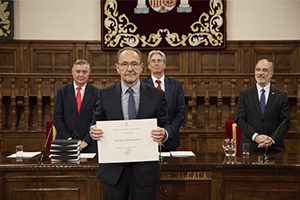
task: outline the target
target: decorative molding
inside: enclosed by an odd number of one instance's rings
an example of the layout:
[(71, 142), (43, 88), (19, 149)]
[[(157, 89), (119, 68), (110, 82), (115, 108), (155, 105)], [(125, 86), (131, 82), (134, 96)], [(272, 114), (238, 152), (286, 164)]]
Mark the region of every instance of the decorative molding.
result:
[[(134, 5), (135, 1), (101, 0), (102, 26), (101, 28), (102, 32), (101, 38), (103, 50), (114, 50), (127, 46), (136, 47), (142, 50), (147, 50), (155, 48), (175, 50), (182, 49), (224, 49), (226, 46), (225, 0), (216, 0), (194, 1), (182, 0), (178, 3), (174, 0), (167, 1), (149, 0), (149, 5), (147, 5), (146, 0), (137, 0), (137, 5)], [(172, 8), (177, 7), (177, 9)]]

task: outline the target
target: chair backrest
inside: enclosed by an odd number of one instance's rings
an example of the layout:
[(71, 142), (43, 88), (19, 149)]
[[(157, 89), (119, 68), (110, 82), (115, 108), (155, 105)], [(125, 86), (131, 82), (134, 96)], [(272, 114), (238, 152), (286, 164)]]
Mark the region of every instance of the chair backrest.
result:
[(232, 121), (226, 121), (225, 124), (225, 138), (231, 138), (236, 140), (236, 156), (240, 156), (240, 152), (239, 147), (240, 149), (241, 134), (241, 130), (238, 128), (236, 122), (235, 124), (235, 120), (230, 120)]
[[(55, 140), (56, 132), (56, 130), (54, 126), (53, 127), (53, 122), (54, 121), (50, 120), (46, 122), (46, 141), (47, 139), (49, 134), (50, 134), (49, 138), (46, 144), (46, 152), (49, 153), (50, 153), (50, 148), (52, 139), (53, 140)], [(51, 128), (52, 126), (52, 130)]]

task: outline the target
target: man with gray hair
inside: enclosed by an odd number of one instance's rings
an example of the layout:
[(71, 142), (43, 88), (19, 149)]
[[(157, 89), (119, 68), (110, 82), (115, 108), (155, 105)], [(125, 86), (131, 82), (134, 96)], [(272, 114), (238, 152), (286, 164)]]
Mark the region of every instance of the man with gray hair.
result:
[(92, 120), (93, 113), (93, 109), (97, 99), (98, 88), (87, 83), (89, 78), (90, 70), (90, 65), (87, 61), (82, 59), (78, 59), (74, 64), (72, 68), (73, 82), (58, 88), (53, 110), (53, 119), (55, 128), (57, 132), (56, 139), (77, 139), (81, 140), (80, 150), (84, 152), (96, 152), (97, 150), (96, 141), (91, 140), (89, 133), (89, 126)]
[[(168, 142), (171, 131), (167, 113), (165, 106), (166, 102), (164, 92), (141, 82), (139, 78), (143, 68), (141, 53), (138, 49), (130, 47), (126, 47), (119, 50), (117, 54), (117, 60), (115, 67), (121, 79), (118, 83), (99, 89), (98, 98), (94, 111), (94, 116), (90, 128), (91, 137), (95, 140), (101, 140), (111, 133), (103, 131), (102, 127), (97, 127), (96, 121), (117, 120), (148, 119), (153, 118), (157, 118), (157, 127), (148, 132), (140, 133), (149, 135), (154, 142), (166, 144)], [(130, 196), (132, 200), (157, 200), (157, 184), (159, 181), (159, 166), (158, 161), (148, 161), (146, 162), (130, 162), (108, 163), (99, 163), (98, 173), (97, 178), (102, 181), (104, 199), (119, 200), (125, 200)]]
[(165, 92), (166, 100), (166, 110), (167, 108), (170, 123), (172, 132), (172, 136), (170, 140), (167, 144), (163, 146), (162, 151), (175, 151), (180, 145), (180, 134), (179, 130), (185, 118), (185, 101), (183, 89), (181, 82), (175, 79), (165, 76), (164, 70), (166, 69), (166, 58), (165, 54), (161, 51), (157, 50), (154, 50), (149, 53), (147, 63), (148, 61), (148, 67), (151, 72), (151, 76), (142, 80), (142, 82), (146, 83), (152, 86), (159, 88)]
[(263, 59), (258, 61), (255, 67), (255, 75), (256, 85), (240, 91), (236, 112), (236, 122), (239, 128), (242, 132), (241, 139), (241, 150), (243, 143), (250, 143), (250, 151), (264, 152), (268, 146), (268, 151), (279, 152), (284, 152), (285, 148), (283, 138), (289, 129), (290, 123), (290, 116), (288, 99), (286, 92), (271, 86), (270, 81), (274, 73), (274, 68), (272, 63), (266, 59)]

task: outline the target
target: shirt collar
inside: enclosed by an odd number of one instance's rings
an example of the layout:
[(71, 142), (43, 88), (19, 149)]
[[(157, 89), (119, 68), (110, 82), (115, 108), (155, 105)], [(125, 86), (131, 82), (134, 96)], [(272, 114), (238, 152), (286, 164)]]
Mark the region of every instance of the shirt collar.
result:
[(257, 88), (258, 92), (261, 92), (261, 89), (264, 89), (265, 90), (265, 94), (266, 92), (269, 93), (271, 84), (270, 83), (266, 86), (263, 88), (256, 83)]
[[(131, 87), (133, 90), (135, 94), (139, 94), (140, 86), (140, 81), (139, 81), (132, 87)], [(121, 80), (121, 84), (122, 94), (124, 94), (128, 91), (126, 90), (130, 87), (126, 86)]]
[[(75, 81), (73, 81), (74, 88), (76, 91), (77, 87), (80, 87), (76, 85)], [(85, 85), (80, 88), (83, 90), (85, 90), (87, 83), (85, 83)]]
[(154, 84), (156, 81), (156, 80), (160, 80), (162, 82), (160, 83), (164, 85), (165, 75), (164, 75), (159, 79), (155, 78), (152, 74), (151, 77), (153, 81)]

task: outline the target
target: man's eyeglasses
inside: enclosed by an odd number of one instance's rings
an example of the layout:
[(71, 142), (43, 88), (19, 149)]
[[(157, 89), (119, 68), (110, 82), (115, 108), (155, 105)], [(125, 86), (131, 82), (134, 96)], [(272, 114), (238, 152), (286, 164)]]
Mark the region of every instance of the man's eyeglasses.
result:
[(130, 65), (133, 69), (137, 69), (141, 64), (141, 63), (134, 62), (130, 64), (129, 63), (125, 63), (117, 64), (123, 69), (127, 69)]

